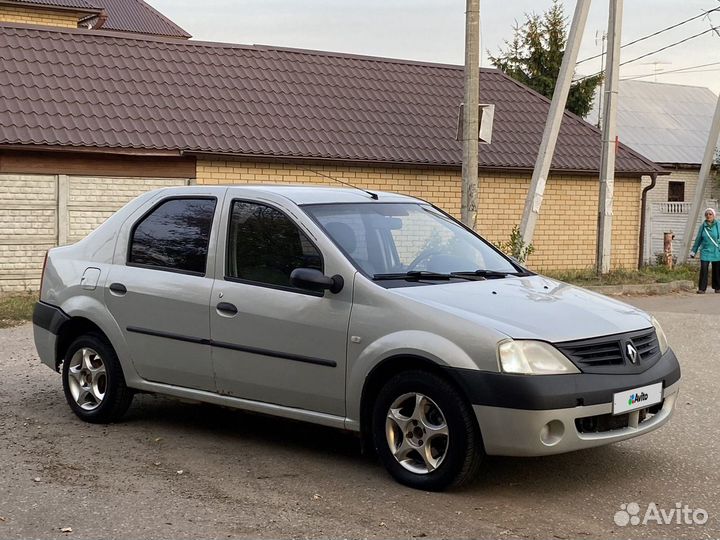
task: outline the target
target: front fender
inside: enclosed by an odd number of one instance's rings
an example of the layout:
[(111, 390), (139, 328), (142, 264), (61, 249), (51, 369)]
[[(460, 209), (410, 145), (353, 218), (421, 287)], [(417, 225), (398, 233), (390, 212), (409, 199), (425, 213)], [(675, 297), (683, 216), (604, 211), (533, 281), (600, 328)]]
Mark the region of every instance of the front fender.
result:
[[(359, 426), (362, 392), (367, 378), (373, 369), (389, 358), (405, 356), (413, 356), (420, 357), (433, 362), (439, 366), (475, 370), (479, 369), (477, 363), (460, 347), (455, 343), (442, 336), (427, 331), (409, 330), (404, 330), (385, 335), (377, 339), (365, 347), (350, 363), (347, 379), (347, 413), (348, 429), (355, 429)], [(353, 356), (350, 350), (349, 359)]]

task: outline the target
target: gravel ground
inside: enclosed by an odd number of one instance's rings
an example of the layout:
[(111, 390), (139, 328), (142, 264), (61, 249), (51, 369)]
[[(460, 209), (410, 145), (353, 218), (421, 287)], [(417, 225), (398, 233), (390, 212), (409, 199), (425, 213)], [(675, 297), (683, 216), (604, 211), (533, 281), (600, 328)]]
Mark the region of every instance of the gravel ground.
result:
[[(135, 538), (334, 537), (407, 538), (411, 537), (648, 538), (720, 538), (720, 432), (718, 411), (720, 380), (720, 296), (673, 295), (629, 300), (657, 315), (682, 363), (684, 379), (677, 412), (669, 425), (645, 437), (602, 448), (567, 455), (532, 459), (488, 458), (478, 482), (466, 489), (439, 494), (414, 491), (393, 483), (373, 457), (361, 455), (356, 438), (343, 432), (214, 407), (151, 396), (138, 396), (124, 423), (107, 426), (87, 425), (74, 418), (63, 399), (59, 376), (40, 364), (35, 353), (30, 325), (0, 331), (0, 538)], [(706, 525), (616, 525), (613, 518), (622, 503), (639, 503), (642, 515), (650, 502), (669, 512), (678, 503), (706, 510), (710, 517)]]

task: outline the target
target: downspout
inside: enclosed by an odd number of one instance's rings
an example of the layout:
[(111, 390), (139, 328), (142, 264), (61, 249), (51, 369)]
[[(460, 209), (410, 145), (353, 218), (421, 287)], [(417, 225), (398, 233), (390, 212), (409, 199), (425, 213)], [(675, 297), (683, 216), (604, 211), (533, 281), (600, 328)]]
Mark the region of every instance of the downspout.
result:
[(78, 26), (79, 27), (91, 29), (101, 29), (107, 21), (108, 17), (107, 11), (103, 9), (98, 13), (84, 18), (79, 21)]
[(653, 173), (651, 176), (651, 183), (643, 189), (641, 200), (641, 217), (639, 237), (639, 244), (638, 267), (639, 268), (643, 267), (644, 258), (646, 211), (647, 203), (647, 193), (656, 186), (657, 177), (657, 173)]
[(108, 16), (107, 12), (103, 9), (100, 13), (97, 18), (97, 22), (94, 24), (93, 29), (101, 29), (107, 21), (108, 17)]

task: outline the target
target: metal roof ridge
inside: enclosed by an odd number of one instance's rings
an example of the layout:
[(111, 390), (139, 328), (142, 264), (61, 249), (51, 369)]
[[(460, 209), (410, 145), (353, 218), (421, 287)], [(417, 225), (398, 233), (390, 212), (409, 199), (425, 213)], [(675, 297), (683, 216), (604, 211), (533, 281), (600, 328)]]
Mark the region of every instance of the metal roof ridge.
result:
[[(346, 53), (339, 51), (330, 51), (322, 50), (260, 44), (253, 44), (256, 49), (275, 51), (333, 57), (355, 59), (407, 65), (416, 65), (426, 67), (433, 67), (460, 70), (464, 69), (463, 65), (417, 60), (361, 54), (362, 53)], [(491, 68), (483, 67), (480, 72), (493, 73), (500, 71), (496, 68)]]

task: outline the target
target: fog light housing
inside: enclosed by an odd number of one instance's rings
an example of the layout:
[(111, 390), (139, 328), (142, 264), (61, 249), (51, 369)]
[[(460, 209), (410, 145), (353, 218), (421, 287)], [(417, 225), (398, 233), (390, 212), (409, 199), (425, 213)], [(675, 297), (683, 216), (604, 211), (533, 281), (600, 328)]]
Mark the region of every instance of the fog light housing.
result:
[(559, 443), (564, 435), (565, 429), (564, 424), (558, 420), (552, 420), (543, 426), (540, 431), (540, 441), (546, 446), (554, 446)]

